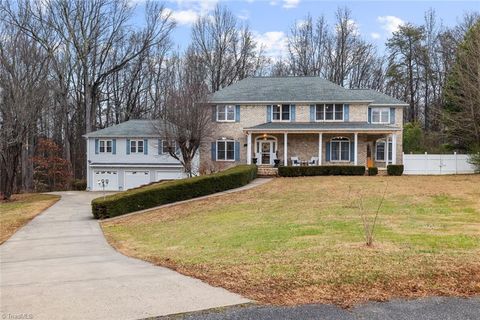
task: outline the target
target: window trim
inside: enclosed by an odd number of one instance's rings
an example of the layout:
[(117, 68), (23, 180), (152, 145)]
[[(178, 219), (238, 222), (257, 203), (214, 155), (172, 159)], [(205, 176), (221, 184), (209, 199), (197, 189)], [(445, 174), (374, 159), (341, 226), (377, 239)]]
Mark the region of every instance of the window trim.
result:
[[(271, 106), (271, 121), (274, 122), (291, 122), (292, 116), (292, 104), (274, 104), (272, 105)], [(283, 108), (284, 106), (288, 106), (289, 110), (289, 119), (287, 120), (282, 119), (283, 117)], [(274, 110), (275, 106), (280, 106), (280, 119), (278, 120), (274, 119)]]
[[(231, 139), (220, 139), (216, 141), (215, 159), (216, 161), (225, 162), (235, 162), (236, 157), (235, 150), (235, 140)], [(220, 143), (225, 143), (225, 159), (218, 159), (219, 142)], [(227, 142), (232, 142), (233, 144), (233, 159), (227, 159), (227, 155), (228, 151), (227, 146)]]
[[(334, 119), (330, 120), (326, 119), (326, 105), (328, 104), (315, 104), (315, 122), (344, 122), (345, 120), (345, 115), (344, 104), (333, 103), (327, 103), (333, 105), (334, 110), (333, 111)], [(335, 106), (340, 105), (342, 109), (342, 119), (339, 120), (335, 119), (335, 113), (336, 115)], [(323, 115), (324, 119), (318, 119), (317, 116), (317, 107), (319, 107), (322, 106), (323, 108)]]
[[(111, 139), (99, 139), (98, 144), (98, 153), (107, 154), (113, 154), (113, 140)], [(101, 147), (102, 141), (104, 144), (104, 151), (101, 151)], [(106, 151), (108, 150), (108, 142), (110, 142), (110, 151)]]
[[(144, 154), (145, 147), (144, 144), (144, 140), (142, 139), (131, 139), (129, 143), (130, 143), (129, 148), (130, 154)], [(142, 144), (142, 151), (139, 151), (138, 144), (138, 142), (141, 142)], [(135, 143), (135, 151), (132, 151), (132, 143)]]
[[(390, 122), (390, 108), (382, 107), (374, 107), (372, 108), (371, 109), (371, 116), (370, 123), (375, 124), (389, 124)], [(387, 111), (388, 118), (386, 122), (382, 121), (381, 120), (381, 112), (383, 111)], [(381, 121), (373, 121), (374, 118), (373, 113), (374, 115), (374, 111), (380, 112), (379, 119)]]
[[(330, 140), (330, 162), (351, 162), (350, 156), (351, 157), (350, 153), (351, 147), (350, 143), (351, 143), (349, 138), (343, 137), (335, 137)], [(339, 158), (341, 158), (341, 144), (344, 143), (348, 143), (348, 160), (342, 160), (344, 159), (337, 160), (333, 160), (333, 156), (332, 158), (333, 152), (333, 142), (338, 142), (339, 144), (339, 149), (340, 155), (339, 153)]]
[[(168, 155), (171, 154), (167, 151), (168, 152), (164, 152), (164, 146), (167, 141), (168, 143), (168, 140), (163, 139), (162, 141), (161, 139), (161, 147), (160, 145), (161, 150), (161, 154), (164, 155)], [(178, 149), (177, 146), (177, 142), (174, 140), (169, 141), (171, 142), (173, 142), (173, 147), (175, 151), (176, 154)]]
[[(225, 105), (217, 105), (216, 108), (216, 121), (219, 122), (235, 122), (236, 120), (236, 107), (235, 105), (227, 104)], [(228, 119), (228, 113), (227, 111), (228, 107), (233, 107), (233, 119), (231, 120)], [(223, 110), (225, 114), (225, 119), (219, 119), (219, 109), (221, 108), (225, 109)]]
[[(377, 154), (378, 145), (381, 144), (385, 144), (387, 140), (383, 139), (378, 139), (375, 143), (375, 162), (386, 162), (385, 157), (385, 145), (384, 148), (384, 158), (382, 159), (378, 159)], [(393, 152), (392, 147), (393, 149), (393, 144), (391, 140), (388, 141), (389, 145), (389, 150), (388, 150), (391, 156), (387, 155), (389, 163), (390, 162), (392, 162), (393, 156)]]

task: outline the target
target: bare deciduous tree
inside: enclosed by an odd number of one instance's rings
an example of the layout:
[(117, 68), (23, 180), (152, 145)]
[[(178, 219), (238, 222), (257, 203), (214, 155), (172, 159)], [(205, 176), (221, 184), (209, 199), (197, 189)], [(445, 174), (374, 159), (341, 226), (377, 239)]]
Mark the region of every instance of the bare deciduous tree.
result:
[(30, 165), (30, 159), (33, 138), (36, 134), (36, 125), (41, 113), (48, 101), (48, 73), (49, 61), (48, 56), (37, 43), (33, 42), (22, 33), (18, 31), (0, 34), (0, 84), (0, 191), (4, 199), (9, 199), (14, 190), (14, 185), (23, 149), (24, 165), (23, 170), (27, 171), (26, 164)]

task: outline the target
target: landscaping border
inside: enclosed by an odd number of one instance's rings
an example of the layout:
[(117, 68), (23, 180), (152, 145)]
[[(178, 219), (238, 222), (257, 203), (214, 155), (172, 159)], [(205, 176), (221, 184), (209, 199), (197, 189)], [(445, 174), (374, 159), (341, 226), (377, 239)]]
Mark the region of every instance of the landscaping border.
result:
[(154, 184), (143, 187), (130, 190), (105, 197), (97, 198), (92, 201), (92, 212), (95, 218), (102, 219), (118, 216), (136, 211), (148, 209), (165, 204), (191, 199), (219, 192), (244, 186), (257, 177), (257, 167), (254, 165), (240, 165), (221, 172), (208, 175)]

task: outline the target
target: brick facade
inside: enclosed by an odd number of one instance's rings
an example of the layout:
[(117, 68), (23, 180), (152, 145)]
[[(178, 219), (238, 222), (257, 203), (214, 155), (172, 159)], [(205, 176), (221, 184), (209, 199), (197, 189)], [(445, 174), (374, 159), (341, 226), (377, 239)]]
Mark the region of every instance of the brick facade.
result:
[[(247, 135), (242, 129), (262, 124), (267, 122), (267, 109), (266, 105), (240, 105), (240, 120), (237, 122), (218, 122), (214, 121), (211, 137), (202, 146), (201, 151), (201, 166), (215, 166), (224, 168), (241, 163), (247, 163)], [(288, 159), (293, 156), (297, 156), (303, 160), (308, 160), (312, 157), (318, 157), (318, 133), (288, 133)], [(232, 139), (239, 142), (240, 146), (240, 157), (239, 161), (213, 161), (211, 154), (211, 142), (218, 140), (223, 138)], [(366, 133), (358, 132), (358, 165), (366, 165), (367, 151), (367, 145), (370, 146), (372, 158), (375, 159), (375, 142), (379, 139), (384, 138), (385, 134)], [(368, 118), (368, 104), (350, 104), (349, 111), (349, 121), (356, 122), (367, 122)], [(345, 164), (345, 162), (326, 162), (326, 142), (335, 137), (344, 137), (350, 139), (352, 144), (354, 140), (354, 133), (340, 133), (336, 134), (328, 133), (323, 133), (322, 155), (322, 164)], [(296, 105), (296, 117), (295, 122), (310, 122), (310, 105)], [(283, 161), (284, 149), (284, 133), (268, 134), (276, 139), (277, 157)], [(402, 131), (396, 132), (397, 150), (396, 158), (398, 164), (402, 163)], [(403, 108), (397, 106), (395, 116), (395, 125), (399, 127), (403, 126)], [(252, 133), (252, 156), (255, 156), (256, 148), (255, 139), (259, 137), (264, 137), (262, 133)], [(385, 167), (385, 162), (376, 162), (375, 165), (379, 167)], [(350, 164), (354, 164), (352, 158)]]

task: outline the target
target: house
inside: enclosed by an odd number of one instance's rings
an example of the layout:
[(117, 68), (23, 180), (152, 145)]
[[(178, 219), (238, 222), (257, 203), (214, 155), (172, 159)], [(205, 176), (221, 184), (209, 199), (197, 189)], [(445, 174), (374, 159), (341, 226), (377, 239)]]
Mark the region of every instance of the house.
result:
[[(129, 120), (129, 121), (84, 135), (87, 145), (87, 191), (103, 190), (102, 180), (109, 183), (105, 185), (105, 190), (112, 191), (126, 190), (157, 181), (183, 178), (185, 175), (181, 163), (169, 154), (168, 149), (174, 144), (162, 139), (155, 129), (160, 124), (152, 120)], [(193, 165), (198, 167), (198, 158)]]
[(318, 77), (250, 77), (222, 89), (212, 95), (212, 120), (214, 124), (213, 137), (202, 153), (201, 162), (211, 161), (217, 165), (226, 167), (241, 163), (256, 163), (263, 166), (272, 166), (276, 163), (287, 165), (300, 165), (309, 163), (320, 165), (353, 165), (376, 166), (383, 169), (388, 164), (402, 164), (402, 154), (403, 108), (409, 104), (375, 91), (366, 89), (350, 90)]

